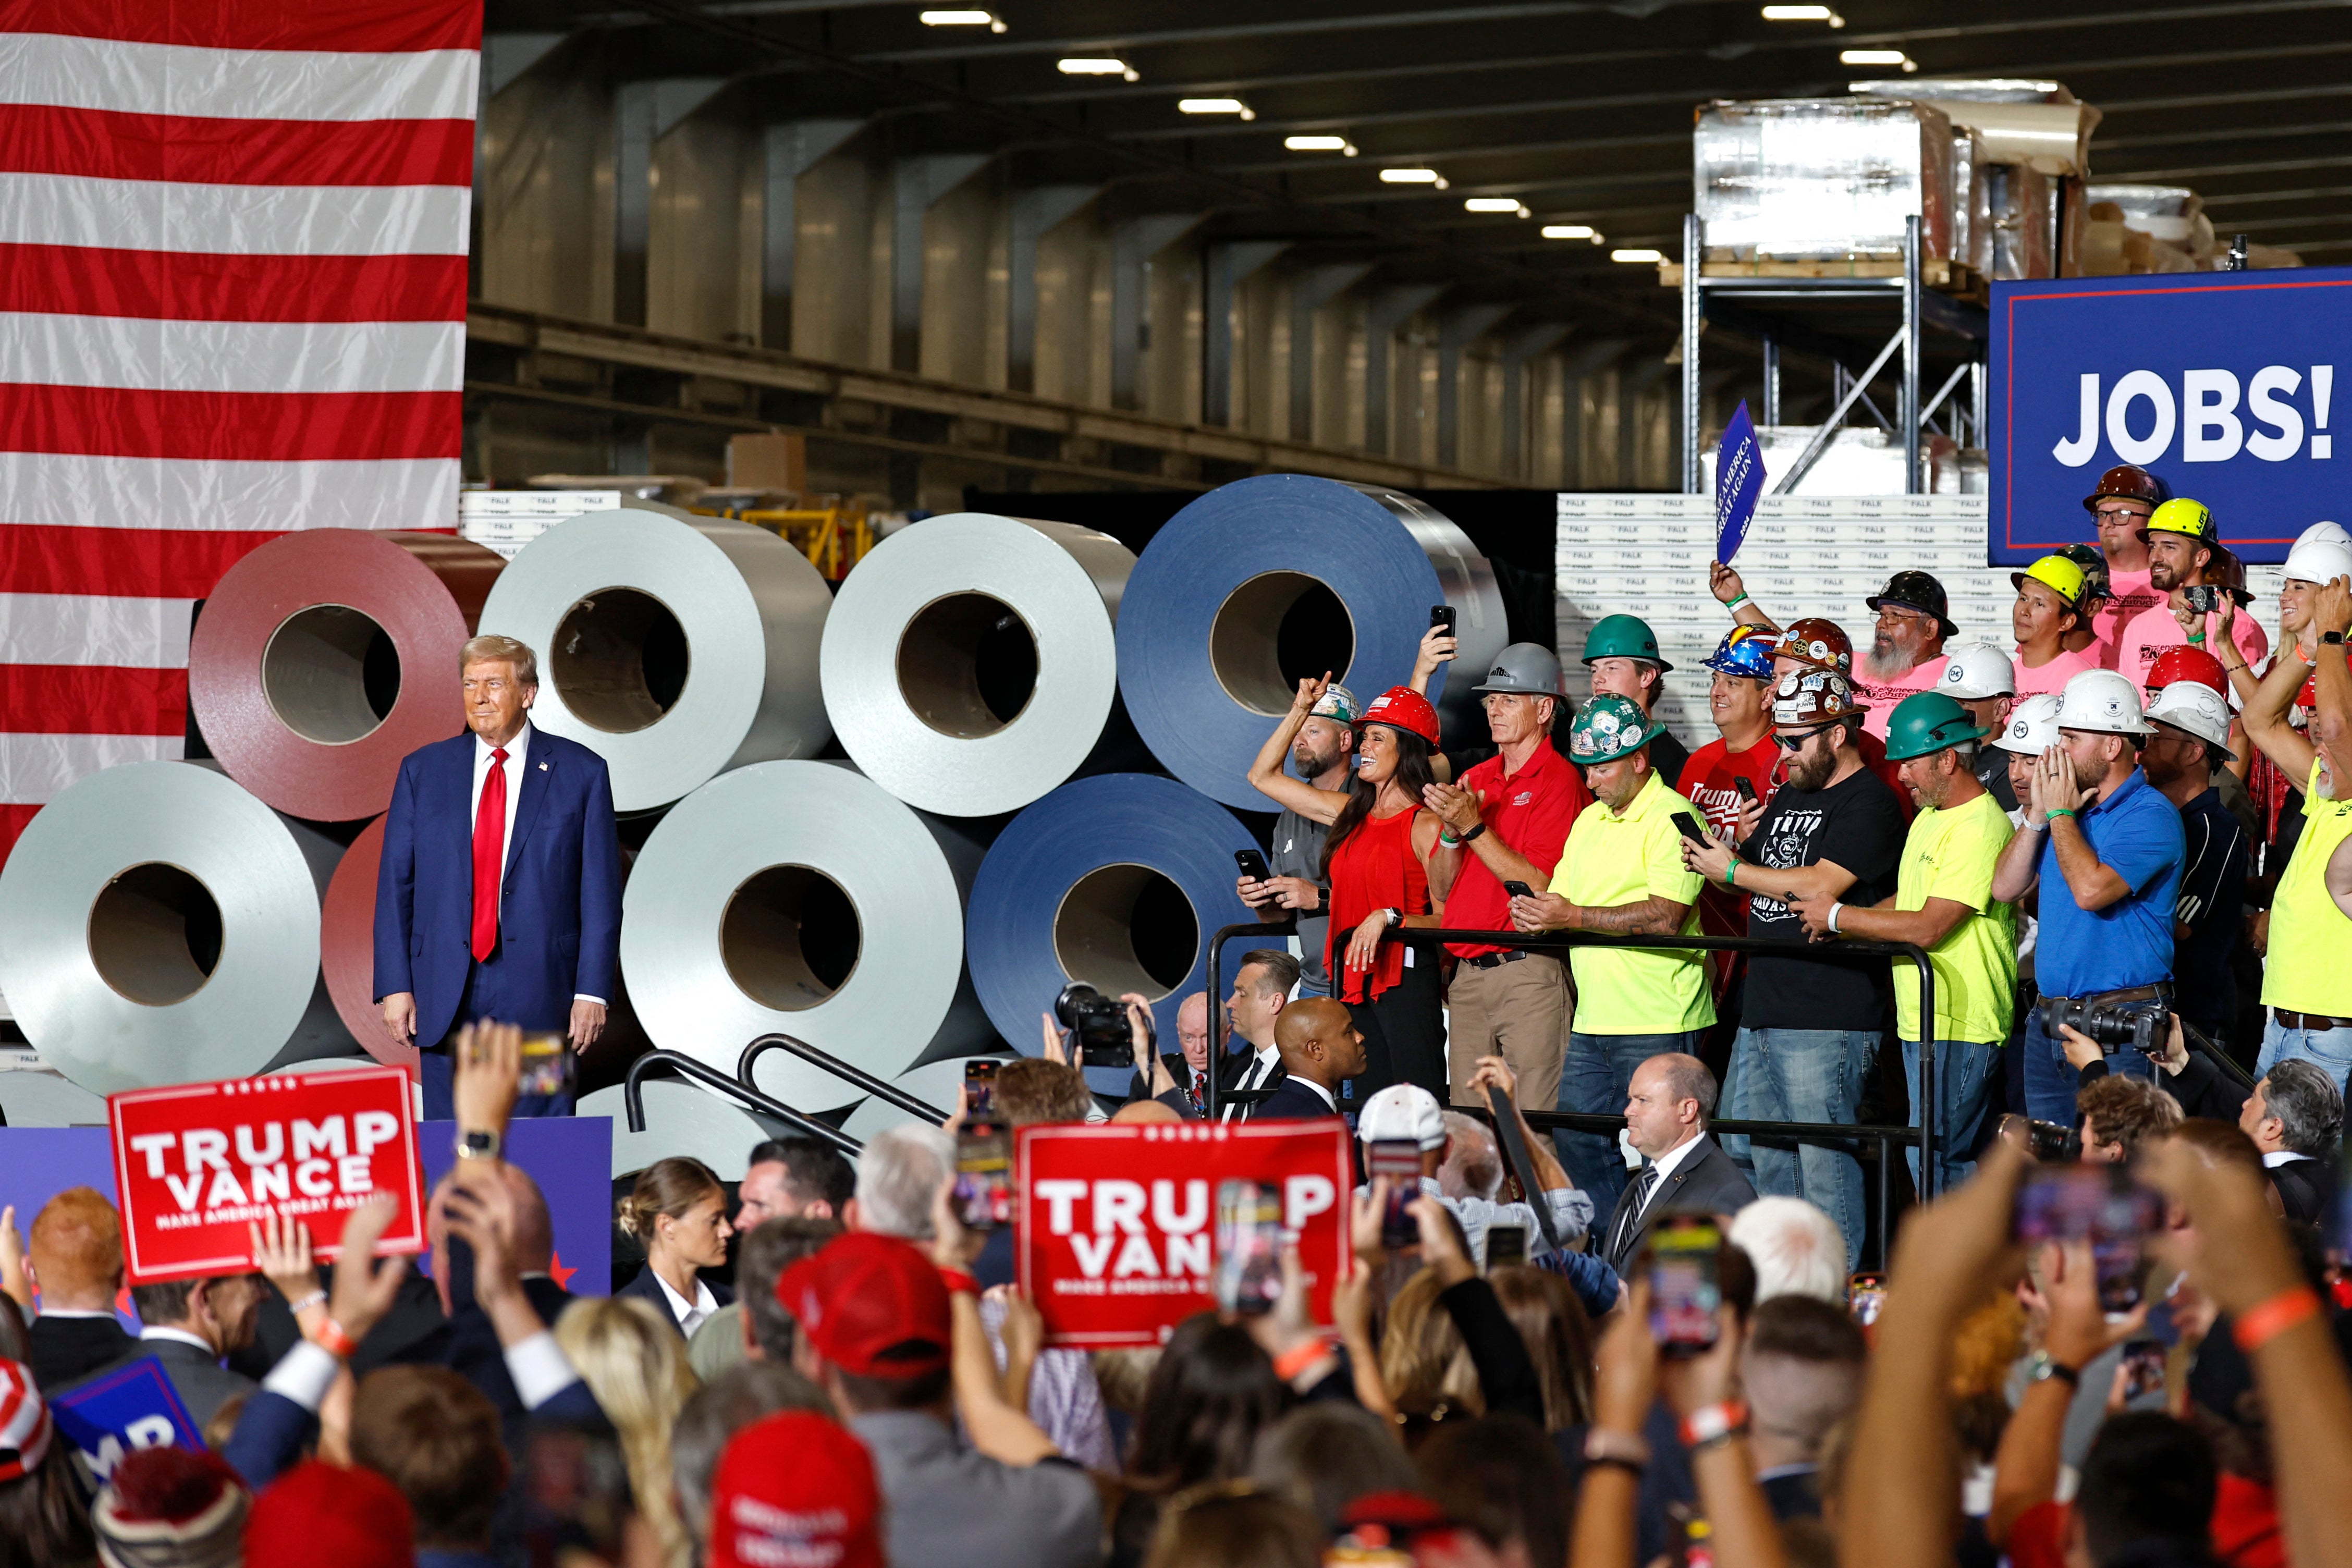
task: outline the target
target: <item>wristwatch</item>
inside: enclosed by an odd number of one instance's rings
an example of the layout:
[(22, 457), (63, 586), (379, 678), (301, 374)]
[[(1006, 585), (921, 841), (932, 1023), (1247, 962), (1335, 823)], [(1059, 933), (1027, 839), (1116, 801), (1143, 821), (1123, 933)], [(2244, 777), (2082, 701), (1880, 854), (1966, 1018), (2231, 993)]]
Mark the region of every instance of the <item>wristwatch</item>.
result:
[(459, 1159), (491, 1160), (499, 1157), (501, 1146), (499, 1135), (495, 1131), (484, 1130), (469, 1130), (459, 1132), (456, 1140), (456, 1154)]
[(2347, 633), (2340, 631), (2327, 631), (2322, 633), (2318, 640), (2322, 646), (2345, 646), (2347, 639)]
[(2037, 1382), (2056, 1379), (2072, 1387), (2080, 1388), (2080, 1370), (2056, 1361), (2045, 1350), (2035, 1352), (2029, 1364), (2029, 1381)]
[(1403, 912), (1398, 908), (1392, 906), (1384, 908), (1381, 911), (1389, 927), (1392, 929), (1402, 926), (1404, 919)]

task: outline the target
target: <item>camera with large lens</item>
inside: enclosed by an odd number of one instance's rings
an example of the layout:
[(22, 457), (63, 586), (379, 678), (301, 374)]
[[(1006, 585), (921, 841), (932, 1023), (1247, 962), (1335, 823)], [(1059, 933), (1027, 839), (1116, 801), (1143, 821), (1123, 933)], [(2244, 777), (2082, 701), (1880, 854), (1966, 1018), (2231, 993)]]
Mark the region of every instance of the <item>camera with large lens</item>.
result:
[(2041, 1003), (2045, 1030), (2054, 1037), (2064, 1026), (2082, 1033), (2106, 1049), (2126, 1047), (2151, 1055), (2161, 1053), (2168, 1038), (2169, 994), (2166, 986), (2147, 986), (2126, 992), (2102, 994), (2078, 999), (2043, 998)]
[(1056, 1020), (1075, 1043), (1081, 1066), (1113, 1068), (1131, 1065), (1135, 1057), (1125, 1007), (1089, 985), (1074, 981), (1063, 987), (1053, 1006)]

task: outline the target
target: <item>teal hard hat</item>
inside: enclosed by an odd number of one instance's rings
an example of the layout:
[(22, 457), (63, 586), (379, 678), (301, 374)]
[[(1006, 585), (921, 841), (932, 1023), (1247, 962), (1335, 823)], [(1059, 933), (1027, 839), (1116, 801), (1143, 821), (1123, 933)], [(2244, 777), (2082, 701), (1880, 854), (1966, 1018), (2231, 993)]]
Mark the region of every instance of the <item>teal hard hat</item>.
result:
[(1979, 725), (1959, 701), (1938, 691), (1916, 692), (1899, 702), (1890, 716), (1885, 751), (1888, 760), (1897, 762), (1925, 756), (1961, 742), (1982, 740), (1990, 732)]
[(1580, 662), (1588, 666), (1603, 658), (1619, 657), (1649, 661), (1664, 672), (1675, 668), (1661, 657), (1655, 634), (1644, 621), (1632, 615), (1615, 613), (1594, 624), (1585, 642)]
[(1665, 726), (1650, 719), (1631, 700), (1617, 694), (1602, 694), (1589, 700), (1576, 712), (1570, 730), (1570, 760), (1580, 766), (1611, 763), (1643, 748), (1665, 731)]

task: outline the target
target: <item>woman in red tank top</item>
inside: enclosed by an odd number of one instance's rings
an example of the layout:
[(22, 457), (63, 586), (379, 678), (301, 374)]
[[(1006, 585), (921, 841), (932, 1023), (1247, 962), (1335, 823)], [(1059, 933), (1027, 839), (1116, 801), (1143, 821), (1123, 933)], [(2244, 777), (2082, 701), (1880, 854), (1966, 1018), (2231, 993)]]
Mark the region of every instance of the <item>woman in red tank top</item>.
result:
[[(1415, 1082), (1444, 1101), (1447, 1089), (1436, 952), (1382, 939), (1394, 925), (1437, 926), (1424, 868), (1437, 840), (1439, 822), (1422, 805), (1423, 791), (1433, 782), (1429, 758), (1439, 739), (1435, 711), (1419, 693), (1400, 686), (1373, 700), (1356, 722), (1358, 764), (1346, 793), (1321, 790), (1277, 773), (1253, 782), (1301, 816), (1332, 824), (1324, 852), (1324, 877), (1331, 890), (1328, 959), (1336, 997), (1347, 1005), (1365, 1043), (1367, 1071), (1341, 1103), (1345, 1110), (1394, 1082)], [(1301, 681), (1291, 710), (1265, 749), (1279, 763), (1296, 731), (1329, 684), (1328, 678)]]

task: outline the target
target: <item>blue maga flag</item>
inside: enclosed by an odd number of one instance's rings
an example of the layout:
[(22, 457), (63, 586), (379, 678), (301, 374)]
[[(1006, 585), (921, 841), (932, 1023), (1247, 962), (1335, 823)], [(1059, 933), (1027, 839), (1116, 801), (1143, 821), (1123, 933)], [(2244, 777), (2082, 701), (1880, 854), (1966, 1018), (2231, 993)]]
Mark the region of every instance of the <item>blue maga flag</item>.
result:
[(1717, 537), (1716, 560), (1729, 563), (1740, 546), (1761, 498), (1766, 477), (1761, 448), (1745, 400), (1739, 403), (1724, 433), (1718, 451), (1715, 480)]
[(58, 1429), (76, 1448), (92, 1489), (104, 1485), (123, 1455), (140, 1448), (168, 1446), (203, 1448), (202, 1437), (158, 1359), (149, 1355), (51, 1397), (50, 1409)]

